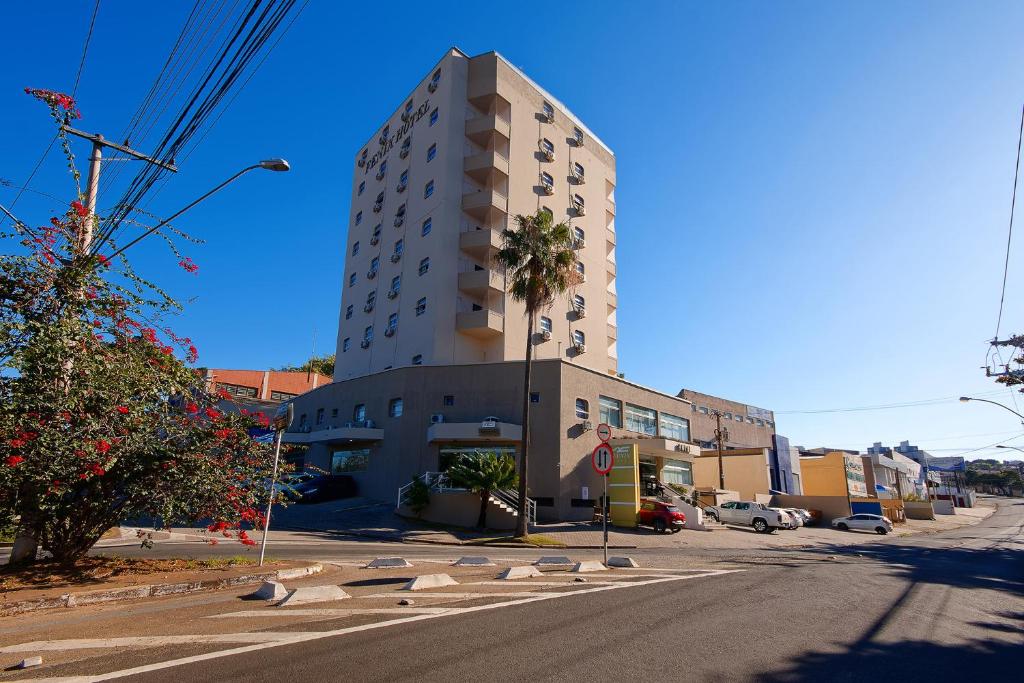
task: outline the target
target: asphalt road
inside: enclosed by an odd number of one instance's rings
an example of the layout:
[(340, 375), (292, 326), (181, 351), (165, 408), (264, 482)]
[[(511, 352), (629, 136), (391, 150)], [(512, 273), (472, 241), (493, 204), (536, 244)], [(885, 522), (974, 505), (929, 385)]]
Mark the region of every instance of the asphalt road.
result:
[(593, 680), (634, 679), (700, 681), (855, 681), (870, 676), (905, 681), (1016, 680), (1024, 664), (1024, 499), (1000, 501), (997, 513), (976, 526), (951, 532), (848, 547), (734, 553), (728, 562), (747, 571), (699, 581), (678, 581), (582, 595), (570, 599), (520, 604), (506, 608), (409, 623), (228, 656), (143, 674), (134, 679), (150, 681), (213, 680), (221, 681), (434, 680)]

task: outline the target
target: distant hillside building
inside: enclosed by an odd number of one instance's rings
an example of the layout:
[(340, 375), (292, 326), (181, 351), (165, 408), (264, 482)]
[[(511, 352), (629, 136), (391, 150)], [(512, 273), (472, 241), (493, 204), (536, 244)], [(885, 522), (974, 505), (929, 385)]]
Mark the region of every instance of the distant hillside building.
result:
[(209, 390), (216, 393), (222, 390), (231, 396), (231, 401), (240, 404), (264, 404), (272, 405), (292, 399), (306, 392), (331, 382), (331, 378), (317, 373), (309, 373), (301, 371), (245, 370), (210, 368), (205, 370)]

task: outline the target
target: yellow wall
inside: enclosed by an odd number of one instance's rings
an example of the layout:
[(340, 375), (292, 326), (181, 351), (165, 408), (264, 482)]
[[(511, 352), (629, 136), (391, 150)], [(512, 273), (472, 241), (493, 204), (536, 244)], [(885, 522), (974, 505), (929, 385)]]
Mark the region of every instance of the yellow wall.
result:
[[(766, 449), (737, 449), (723, 452), (723, 458), (725, 477), (725, 490), (737, 491), (741, 500), (755, 500), (756, 494), (769, 494), (770, 482)], [(717, 451), (713, 450), (702, 451), (700, 457), (694, 459), (693, 466), (694, 486), (698, 488), (719, 488), (719, 473)]]
[(847, 496), (847, 479), (844, 454), (840, 452), (832, 452), (820, 457), (801, 457), (800, 462), (802, 476), (803, 494), (809, 496)]
[(635, 527), (639, 508), (639, 486), (638, 449), (636, 444), (621, 446), (615, 446), (613, 467), (610, 473), (608, 481), (608, 490), (610, 506), (610, 521), (614, 526), (629, 527)]

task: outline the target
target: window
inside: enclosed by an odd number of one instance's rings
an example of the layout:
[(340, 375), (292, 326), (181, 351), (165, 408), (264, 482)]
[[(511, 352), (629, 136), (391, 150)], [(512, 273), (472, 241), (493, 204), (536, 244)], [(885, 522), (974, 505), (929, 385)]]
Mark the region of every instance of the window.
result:
[(731, 412), (727, 412), (723, 414), (723, 419), (727, 420), (731, 420), (733, 416)]
[(418, 299), (416, 304), (415, 311), (415, 315), (419, 316), (426, 312), (426, 303), (427, 301), (425, 297)]
[(373, 325), (366, 327), (364, 331), (364, 340), (369, 341), (373, 341)]
[(544, 186), (549, 187), (553, 187), (554, 181), (552, 176), (545, 172), (541, 172), (541, 182)]
[(359, 241), (357, 241), (353, 243), (352, 250), (352, 254), (353, 256), (358, 255), (360, 249), (360, 245)]
[(351, 287), (355, 285), (357, 276), (356, 273), (351, 273), (349, 277), (349, 286)]
[(429, 162), (436, 157), (437, 149), (437, 144), (433, 144), (428, 148), (427, 155), (427, 162)]
[(431, 218), (427, 218), (422, 224), (421, 229), (421, 236), (425, 236), (429, 235), (432, 229), (432, 222)]
[(349, 319), (352, 317), (353, 313), (354, 306), (349, 304), (346, 308), (345, 317), (345, 319)]
[(615, 399), (604, 396), (599, 396), (599, 407), (600, 421), (613, 427), (622, 428), (622, 403)]
[(337, 451), (332, 452), (331, 469), (331, 474), (343, 474), (353, 472), (360, 472), (368, 470), (370, 449), (351, 449), (353, 450)]
[(403, 398), (394, 398), (389, 401), (388, 415), (391, 417), (401, 417), (403, 410)]
[(375, 257), (371, 260), (370, 271), (376, 273), (379, 268), (379, 257)]
[(402, 185), (406, 185), (408, 180), (409, 173), (408, 169), (404, 171), (403, 171), (401, 175), (400, 176), (400, 184)]
[(430, 265), (430, 261), (429, 257), (424, 257), (421, 261), (419, 265), (418, 274), (421, 276), (427, 273)]
[(424, 192), (424, 198), (428, 198), (433, 195), (434, 189), (434, 181), (432, 180), (425, 185)]
[(364, 422), (366, 418), (366, 413), (365, 404), (356, 404), (353, 411), (353, 420), (356, 422)]
[(389, 330), (393, 330), (397, 329), (398, 321), (398, 313), (392, 313), (389, 317), (387, 325)]
[(400, 255), (404, 252), (404, 239), (400, 239), (395, 242), (394, 247), (394, 253)]
[(551, 333), (552, 331), (552, 322), (550, 318), (543, 316), (540, 319), (540, 326), (541, 330)]
[(708, 415), (709, 414), (709, 410), (708, 408), (704, 406), (700, 406), (698, 409), (699, 412), (704, 415)]
[(372, 291), (368, 293), (367, 300), (366, 302), (368, 306), (372, 307), (375, 302), (376, 290), (372, 290)]
[(764, 426), (764, 422), (762, 419), (758, 418), (755, 421), (758, 426)]
[(574, 175), (577, 180), (582, 180), (585, 176), (585, 170), (582, 164), (575, 162), (573, 166)]
[(585, 309), (585, 300), (583, 296), (576, 294), (578, 295), (574, 295), (573, 302), (574, 307), (577, 312)]
[(401, 287), (401, 275), (394, 277), (391, 282), (391, 291), (399, 292)]
[(371, 243), (376, 244), (375, 240), (379, 239), (381, 232), (382, 224), (378, 224), (373, 228)]
[(677, 441), (689, 441), (689, 422), (687, 419), (666, 413), (659, 413), (659, 432), (660, 436)]
[(454, 406), (454, 402), (455, 398), (454, 395), (445, 395), (443, 398), (443, 405), (447, 407)]
[(247, 398), (254, 398), (257, 394), (257, 388), (238, 385), (218, 383), (218, 388), (233, 396)]
[(358, 211), (355, 217), (355, 225), (359, 225), (361, 223), (362, 217), (362, 211)]
[(547, 153), (554, 154), (554, 145), (549, 139), (545, 138), (541, 142), (541, 148), (543, 152)]
[(692, 467), (691, 463), (685, 461), (669, 459), (664, 459), (663, 464), (661, 481), (668, 484), (689, 485), (693, 485)]
[(585, 345), (585, 335), (583, 331), (579, 330), (575, 330), (573, 333), (573, 339), (575, 344), (580, 345)]
[(333, 418), (337, 418), (339, 413), (339, 409), (337, 408), (333, 408), (331, 412), (331, 417)]
[(417, 354), (412, 357), (412, 364), (415, 365), (422, 365), (422, 354)]
[(431, 81), (435, 86), (439, 82), (441, 75), (441, 71), (439, 68), (433, 75)]
[(735, 416), (734, 414), (734, 420), (737, 422), (743, 422), (743, 418), (740, 414), (736, 414)]
[(411, 99), (406, 103), (404, 111), (407, 115), (411, 113), (413, 109), (413, 100)]
[(747, 417), (746, 419), (748, 424), (754, 424), (754, 419), (751, 417)]
[(575, 413), (577, 418), (586, 420), (589, 419), (589, 403), (584, 399), (578, 397), (575, 401)]
[(362, 195), (365, 189), (365, 181), (361, 181), (358, 187), (358, 196)]
[(574, 138), (577, 145), (583, 145), (584, 136), (583, 131), (577, 127), (574, 127)]
[(342, 349), (344, 351), (342, 352), (346, 352), (350, 349), (351, 345), (351, 339), (346, 337), (343, 341)]
[(655, 436), (657, 432), (657, 427), (656, 412), (652, 409), (626, 403), (625, 406), (625, 429), (635, 432)]
[(439, 115), (438, 108), (435, 108), (430, 114), (429, 122), (429, 126), (433, 126), (439, 120)]
[[(378, 173), (378, 175), (382, 176), (386, 173), (387, 167), (387, 160), (381, 163)], [(383, 192), (379, 196), (381, 202), (383, 199)]]
[(530, 395), (530, 403), (532, 403), (539, 404), (540, 400), (540, 393), (538, 392), (531, 392)]
[(325, 408), (319, 408), (316, 413), (316, 420), (315, 425), (319, 425), (323, 424), (325, 416)]
[(383, 139), (385, 139), (389, 137), (390, 127), (390, 125), (386, 125), (382, 132), (381, 137)]
[(573, 197), (574, 207), (578, 212), (583, 210), (584, 206), (584, 201), (580, 194), (574, 194)]
[(574, 227), (573, 231), (575, 240), (579, 241), (583, 241), (585, 238), (585, 233), (583, 229), (579, 227)]
[(286, 401), (296, 396), (296, 394), (289, 393), (285, 392), (275, 391), (271, 391), (271, 401)]
[(576, 270), (581, 276), (585, 276), (585, 266), (582, 262), (578, 261), (576, 263)]
[(544, 100), (542, 107), (543, 113), (545, 117), (548, 121), (552, 121), (554, 116), (554, 110), (551, 104), (545, 101)]

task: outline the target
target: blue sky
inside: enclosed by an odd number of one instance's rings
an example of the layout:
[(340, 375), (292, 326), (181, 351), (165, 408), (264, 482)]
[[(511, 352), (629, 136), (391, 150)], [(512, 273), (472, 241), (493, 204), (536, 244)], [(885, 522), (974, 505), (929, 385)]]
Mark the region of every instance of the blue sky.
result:
[[(302, 361), (309, 353), (315, 328), (318, 351), (334, 351), (353, 153), (407, 92), (452, 44), (471, 54), (497, 49), (572, 109), (618, 156), (619, 358), (628, 379), (671, 393), (684, 386), (777, 410), (778, 429), (800, 445), (857, 448), (907, 439), (943, 456), (1022, 435), (1006, 443), (1024, 447), (1024, 429), (1011, 414), (991, 406), (946, 401), (899, 409), (812, 414), (788, 411), (880, 405), (993, 391), (980, 369), (995, 328), (1022, 96), (1024, 5), (994, 2), (812, 3), (519, 3), (499, 9), (446, 2), (348, 5), (314, 0), (196, 152), (148, 207), (166, 216), (241, 167), (266, 156), (285, 156), (294, 165), (291, 174), (253, 173), (183, 217), (177, 226), (207, 240), (188, 252), (201, 267), (197, 276), (186, 275), (155, 239), (136, 249), (135, 267), (162, 282), (189, 307), (175, 327), (197, 339), (203, 365), (260, 368)], [(52, 135), (43, 109), (20, 91), (26, 86), (71, 90), (93, 2), (12, 5), (5, 12), (7, 63), (0, 75), (0, 123), (10, 135), (0, 167), (0, 183), (22, 184)], [(144, 97), (188, 12), (187, 3), (137, 3), (103, 0), (78, 94), (85, 129), (116, 137)], [(1018, 243), (1011, 256), (1003, 332), (1024, 332), (1021, 291), (1024, 263)], [(69, 191), (58, 154), (51, 154), (30, 187), (62, 196)], [(20, 217), (42, 223), (57, 203), (29, 191), (17, 205)], [(9, 203), (15, 192), (0, 184), (0, 202)], [(991, 448), (967, 457), (1002, 455)], [(1006, 391), (986, 397), (1011, 402)]]

